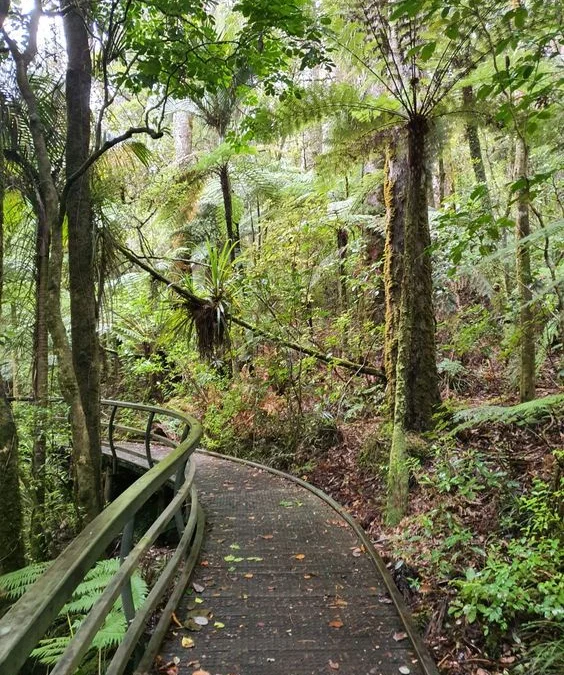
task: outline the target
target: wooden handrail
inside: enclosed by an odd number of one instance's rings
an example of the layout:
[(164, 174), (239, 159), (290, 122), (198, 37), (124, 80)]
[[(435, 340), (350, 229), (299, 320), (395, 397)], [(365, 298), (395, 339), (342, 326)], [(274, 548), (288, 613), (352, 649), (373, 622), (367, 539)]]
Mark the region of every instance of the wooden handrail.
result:
[[(124, 533), (121, 551), (121, 565), (69, 644), (67, 649), (53, 670), (51, 675), (73, 675), (118, 596), (122, 594), (124, 607), (135, 614), (127, 617), (129, 626), (122, 644), (111, 663), (111, 672), (120, 675), (125, 669), (146, 623), (183, 563), (182, 579), (186, 578), (196, 558), (194, 550), (201, 542), (204, 517), (198, 503), (194, 480), (194, 465), (191, 457), (202, 434), (201, 424), (191, 416), (147, 405), (117, 401), (102, 401), (102, 405), (112, 407), (111, 422), (107, 424), (109, 439), (105, 443), (110, 447), (115, 463), (116, 449), (113, 437), (114, 422), (118, 409), (124, 408), (146, 412), (151, 420), (158, 416), (176, 419), (184, 424), (182, 439), (168, 455), (149, 469), (130, 487), (106, 507), (102, 513), (86, 526), (45, 572), (0, 620), (0, 675), (15, 675), (20, 669), (87, 573), (97, 561), (105, 557), (106, 549), (117, 536)], [(136, 610), (125, 599), (130, 596), (130, 579), (142, 557), (159, 535), (173, 519), (183, 530), (179, 545), (143, 605)], [(167, 481), (173, 481), (175, 494), (171, 501), (134, 546), (131, 535), (135, 516), (140, 509)], [(155, 436), (148, 423), (145, 431), (136, 429), (144, 439), (148, 463), (152, 464), (151, 443)], [(183, 508), (188, 499), (191, 505), (188, 521), (184, 523)]]

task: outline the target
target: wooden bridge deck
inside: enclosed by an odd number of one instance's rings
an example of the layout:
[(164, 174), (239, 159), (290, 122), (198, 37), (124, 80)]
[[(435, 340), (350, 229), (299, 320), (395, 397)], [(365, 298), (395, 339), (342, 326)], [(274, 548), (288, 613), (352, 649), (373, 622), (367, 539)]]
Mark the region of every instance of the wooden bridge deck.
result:
[(197, 452), (196, 485), (207, 520), (207, 532), (198, 566), (164, 641), (155, 673), (190, 675), (202, 670), (210, 675), (314, 675), (332, 673), (347, 675), (435, 674), (434, 664), (416, 636), (413, 643), (401, 616), (405, 611), (355, 531), (331, 505), (301, 485), (269, 471)]

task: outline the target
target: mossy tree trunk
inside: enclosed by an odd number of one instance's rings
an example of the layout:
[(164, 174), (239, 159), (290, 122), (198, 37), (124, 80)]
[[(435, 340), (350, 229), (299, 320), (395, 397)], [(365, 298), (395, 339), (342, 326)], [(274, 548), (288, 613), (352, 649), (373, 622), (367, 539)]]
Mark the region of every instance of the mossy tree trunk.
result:
[[(90, 173), (86, 172), (72, 183), (67, 195), (66, 206), (69, 234), (69, 271), (71, 314), (72, 350), (73, 363), (88, 431), (89, 463), (86, 480), (92, 482), (93, 503), (87, 506), (89, 518), (98, 512), (102, 505), (101, 491), (100, 394), (100, 362), (97, 329), (97, 307), (95, 291), (95, 261), (96, 233), (91, 202), (90, 185)], [(88, 22), (89, 3), (83, 0), (79, 2), (64, 2), (63, 19), (67, 51), (66, 95), (67, 115), (66, 168), (67, 180), (77, 171), (89, 157), (91, 120), (90, 101), (92, 67), (90, 53)], [(77, 472), (84, 469), (80, 462), (76, 468)]]
[[(408, 491), (407, 434), (412, 431), (419, 432), (431, 428), (433, 411), (440, 401), (436, 363), (435, 327), (432, 297), (432, 286), (427, 195), (427, 176), (425, 158), (428, 123), (423, 117), (415, 116), (407, 125), (407, 167), (405, 173), (403, 232), (403, 255), (401, 260), (401, 287), (399, 293), (399, 307), (390, 308), (396, 321), (395, 338), (396, 353), (393, 398), (393, 430), (390, 454), (388, 484), (387, 521), (396, 525), (406, 512)], [(397, 300), (397, 289), (393, 299)], [(396, 279), (400, 273), (396, 270)]]
[(23, 52), (10, 36), (4, 36), (15, 63), (17, 85), (25, 104), (37, 165), (38, 186), (46, 223), (51, 235), (47, 292), (47, 321), (58, 363), (61, 392), (70, 410), (76, 496), (77, 504), (86, 520), (93, 518), (99, 512), (99, 487), (95, 480), (96, 476), (90, 464), (89, 435), (77, 380), (74, 369), (71, 348), (62, 316), (61, 301), (61, 281), (63, 261), (63, 243), (62, 232), (63, 220), (61, 216), (59, 196), (53, 176), (53, 172), (48, 150), (47, 135), (39, 110), (37, 98), (30, 83), (28, 68), (36, 56), (37, 46), (37, 32), (41, 11), (39, 6), (35, 6), (30, 15), (28, 42)]
[(519, 380), (520, 400), (524, 402), (535, 398), (535, 321), (532, 290), (532, 276), (529, 244), (522, 244), (522, 240), (530, 235), (529, 204), (528, 175), (528, 148), (524, 139), (518, 138), (516, 147), (514, 179), (520, 181), (522, 185), (517, 193), (516, 236), (516, 273), (519, 302), (519, 347), (520, 375)]
[[(468, 144), (469, 153), (476, 182), (484, 186), (483, 202), (484, 208), (490, 215), (493, 214), (492, 202), (486, 175), (478, 127), (474, 117), (470, 113), (465, 122), (465, 133)], [(472, 85), (469, 85), (462, 88), (463, 102), (466, 109), (471, 111), (475, 102)]]

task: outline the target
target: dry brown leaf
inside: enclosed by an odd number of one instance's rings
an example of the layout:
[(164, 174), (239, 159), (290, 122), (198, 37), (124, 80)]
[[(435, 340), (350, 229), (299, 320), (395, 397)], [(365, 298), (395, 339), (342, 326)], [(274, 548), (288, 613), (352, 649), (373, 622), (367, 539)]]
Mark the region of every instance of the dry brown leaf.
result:
[(408, 636), (406, 632), (395, 632), (393, 635), (393, 637), (394, 641), (398, 642), (403, 640), (407, 638)]
[(333, 628), (340, 628), (344, 625), (343, 623), (340, 619), (336, 619), (329, 622), (329, 626)]
[(209, 672), (204, 670), (198, 669), (191, 674), (194, 675), (211, 675)]
[(195, 643), (193, 639), (189, 637), (183, 637), (181, 641), (181, 644), (183, 648), (189, 649), (194, 647)]
[(329, 667), (334, 670), (338, 670), (340, 668), (340, 664), (331, 660), (329, 660), (328, 665), (329, 663)]
[(301, 560), (305, 559), (305, 554), (301, 553), (294, 555), (294, 558), (301, 561)]
[(273, 534), (268, 534), (264, 535), (259, 535), (262, 539), (269, 540), (273, 538)]
[(251, 573), (247, 573), (243, 576), (248, 579), (253, 578), (254, 575)]

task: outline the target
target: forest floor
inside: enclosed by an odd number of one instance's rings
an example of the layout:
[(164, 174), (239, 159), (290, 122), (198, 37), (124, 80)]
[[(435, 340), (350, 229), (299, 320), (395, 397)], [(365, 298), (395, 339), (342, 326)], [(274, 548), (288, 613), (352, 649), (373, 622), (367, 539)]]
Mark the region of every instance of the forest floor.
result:
[(510, 629), (487, 635), (488, 629), (477, 620), (472, 622), (452, 615), (452, 603), (456, 596), (456, 579), (464, 578), (467, 568), (483, 568), (486, 549), (490, 543), (508, 540), (506, 517), (509, 502), (529, 490), (535, 479), (552, 480), (557, 470), (552, 450), (564, 447), (564, 422), (555, 419), (532, 428), (513, 425), (489, 424), (469, 429), (448, 441), (432, 446), (429, 456), (414, 465), (411, 478), (409, 513), (398, 528), (387, 528), (381, 519), (385, 502), (385, 465), (387, 458), (380, 436), (381, 422), (377, 420), (361, 421), (340, 426), (341, 441), (318, 457), (314, 467), (299, 475), (325, 491), (346, 507), (368, 532), (404, 596), (441, 672), (451, 675), (497, 675), (506, 673), (518, 663), (524, 648), (517, 634)]

